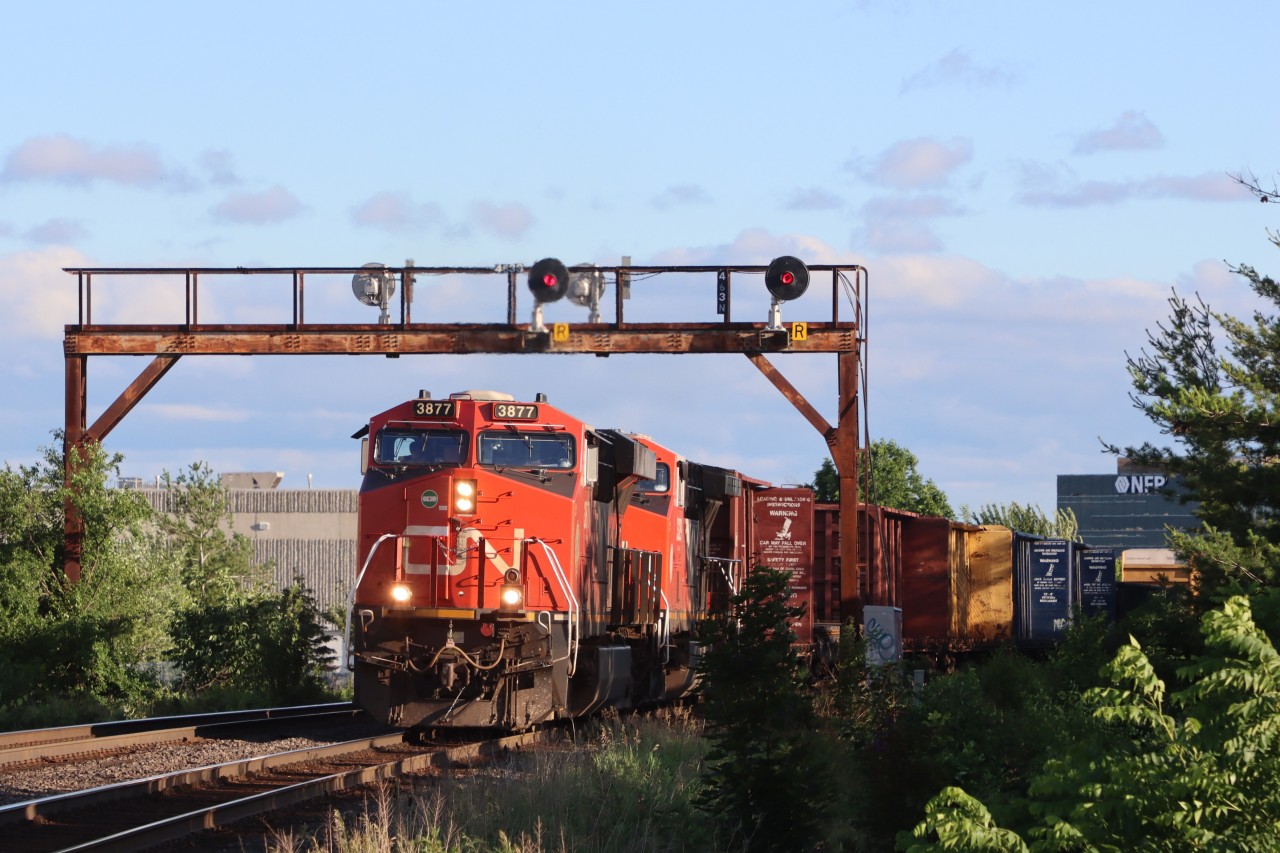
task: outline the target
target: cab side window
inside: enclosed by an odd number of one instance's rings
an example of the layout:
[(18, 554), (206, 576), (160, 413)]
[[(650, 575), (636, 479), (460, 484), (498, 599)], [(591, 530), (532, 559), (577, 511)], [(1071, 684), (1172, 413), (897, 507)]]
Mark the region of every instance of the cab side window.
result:
[(670, 489), (670, 468), (666, 463), (658, 462), (656, 468), (656, 477), (653, 479), (645, 479), (640, 481), (636, 487), (638, 492), (653, 493), (667, 493)]

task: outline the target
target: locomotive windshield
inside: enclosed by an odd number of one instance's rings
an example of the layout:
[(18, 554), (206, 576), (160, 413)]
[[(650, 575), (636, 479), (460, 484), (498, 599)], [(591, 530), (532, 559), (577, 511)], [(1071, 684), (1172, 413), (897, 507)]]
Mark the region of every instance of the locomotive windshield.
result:
[(467, 460), (467, 433), (456, 430), (400, 428), (385, 428), (379, 432), (375, 452), (375, 462), (381, 464), (414, 465), (459, 465)]
[(498, 467), (553, 469), (572, 469), (576, 459), (574, 438), (566, 433), (543, 433), (505, 431), (481, 432), (478, 447), (480, 464)]
[(669, 491), (670, 487), (670, 468), (666, 463), (658, 462), (656, 468), (656, 477), (653, 479), (646, 479), (640, 480), (636, 487), (637, 491), (648, 493), (665, 493)]

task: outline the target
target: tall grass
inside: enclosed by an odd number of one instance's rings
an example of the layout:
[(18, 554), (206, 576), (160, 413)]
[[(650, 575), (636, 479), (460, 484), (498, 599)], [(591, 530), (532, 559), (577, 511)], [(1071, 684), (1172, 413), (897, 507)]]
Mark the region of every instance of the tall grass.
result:
[(647, 851), (701, 851), (715, 848), (711, 824), (691, 804), (697, 793), (703, 748), (700, 724), (683, 709), (651, 716), (594, 721), (578, 734), (577, 742), (546, 750), (513, 754), (486, 770), (445, 775), (426, 792), (396, 795), (386, 788), (366, 801), (363, 813), (345, 818), (335, 812), (329, 825), (308, 839), (278, 832), (268, 848), (276, 853), (307, 851), (331, 853), (447, 853), (581, 851), (585, 853), (643, 853)]

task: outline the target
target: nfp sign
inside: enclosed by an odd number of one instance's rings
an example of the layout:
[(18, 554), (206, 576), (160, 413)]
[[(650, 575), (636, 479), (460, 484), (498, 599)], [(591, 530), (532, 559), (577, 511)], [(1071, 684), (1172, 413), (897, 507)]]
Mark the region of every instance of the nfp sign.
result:
[(1144, 475), (1122, 475), (1117, 477), (1115, 486), (1117, 494), (1155, 494), (1164, 486), (1167, 480), (1164, 475), (1156, 474), (1148, 474)]

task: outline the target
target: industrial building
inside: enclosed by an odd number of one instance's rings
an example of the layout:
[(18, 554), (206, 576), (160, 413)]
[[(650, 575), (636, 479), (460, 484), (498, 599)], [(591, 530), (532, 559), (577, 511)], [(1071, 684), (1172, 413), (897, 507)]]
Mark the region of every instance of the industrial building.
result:
[(1077, 520), (1081, 538), (1092, 546), (1122, 549), (1167, 549), (1167, 529), (1191, 531), (1200, 528), (1200, 521), (1194, 514), (1197, 506), (1195, 502), (1182, 502), (1178, 496), (1182, 491), (1177, 480), (1158, 470), (1136, 466), (1121, 457), (1115, 474), (1079, 475), (1057, 475), (1057, 509), (1073, 511)]
[[(222, 474), (221, 483), (228, 491), (231, 531), (245, 536), (253, 543), (255, 563), (273, 565), (275, 588), (284, 589), (298, 577), (311, 591), (322, 609), (339, 603), (345, 605), (354, 577), (356, 559), (357, 489), (278, 489), (283, 475), (275, 472)], [(142, 489), (155, 510), (166, 512), (172, 511), (172, 492), (133, 480), (122, 480), (120, 486)]]

